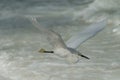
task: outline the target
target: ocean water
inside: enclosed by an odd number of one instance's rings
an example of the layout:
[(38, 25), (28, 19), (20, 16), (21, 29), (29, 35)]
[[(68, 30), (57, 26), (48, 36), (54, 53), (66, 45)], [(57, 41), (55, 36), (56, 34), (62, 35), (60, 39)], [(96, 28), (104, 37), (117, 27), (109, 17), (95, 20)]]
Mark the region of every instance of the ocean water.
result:
[[(120, 1), (118, 0), (12, 0), (10, 1), (6, 0), (2, 1), (2, 0), (0, 2), (0, 80), (119, 80), (120, 78), (120, 13), (120, 9), (119, 4), (120, 6)], [(83, 43), (78, 49), (81, 53), (90, 57), (90, 61), (83, 58), (81, 58), (79, 62), (74, 64), (69, 63), (63, 59), (55, 55), (51, 54), (42, 54), (37, 51), (42, 48), (43, 48), (47, 50), (52, 50), (51, 45), (44, 34), (34, 27), (28, 18), (32, 16), (37, 17), (37, 19), (40, 24), (40, 26), (44, 26), (48, 28), (52, 29), (57, 32), (60, 33), (64, 40), (67, 41), (70, 37), (76, 33), (81, 31), (92, 23), (94, 23), (106, 17), (107, 17), (108, 21), (108, 23), (104, 30), (100, 32), (94, 37)]]

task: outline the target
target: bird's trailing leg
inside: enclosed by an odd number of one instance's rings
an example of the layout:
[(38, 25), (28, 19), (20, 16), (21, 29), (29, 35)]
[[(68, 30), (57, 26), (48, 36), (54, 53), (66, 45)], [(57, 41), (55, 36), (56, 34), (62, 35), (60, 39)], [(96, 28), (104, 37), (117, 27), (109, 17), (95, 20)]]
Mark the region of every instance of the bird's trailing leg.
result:
[(46, 51), (46, 50), (41, 48), (39, 51), (41, 53), (54, 53), (54, 51)]

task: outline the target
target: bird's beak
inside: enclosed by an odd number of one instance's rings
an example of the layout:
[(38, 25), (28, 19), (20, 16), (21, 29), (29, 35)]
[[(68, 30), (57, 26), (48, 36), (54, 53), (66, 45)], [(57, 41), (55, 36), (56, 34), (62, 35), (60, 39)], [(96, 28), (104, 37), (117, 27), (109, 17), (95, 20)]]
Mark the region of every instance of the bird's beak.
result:
[(82, 54), (77, 54), (80, 56), (87, 59), (91, 59), (90, 58)]
[(88, 59), (90, 59), (90, 58), (84, 55), (81, 55), (81, 57)]

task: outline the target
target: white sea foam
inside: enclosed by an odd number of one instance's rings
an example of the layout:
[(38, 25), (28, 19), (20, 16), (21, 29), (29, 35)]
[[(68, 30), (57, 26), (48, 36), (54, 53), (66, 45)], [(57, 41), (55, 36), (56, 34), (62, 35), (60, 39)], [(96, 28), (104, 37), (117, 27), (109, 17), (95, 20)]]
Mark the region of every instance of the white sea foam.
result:
[(111, 0), (95, 0), (94, 2), (89, 4), (87, 8), (83, 8), (85, 9), (78, 11), (80, 12), (75, 12), (75, 17), (78, 19), (82, 17), (84, 20), (91, 22), (95, 22), (96, 20), (100, 20), (98, 19), (102, 17), (100, 16), (105, 16), (109, 18), (109, 22), (114, 24), (118, 24), (116, 25), (120, 24), (120, 18), (119, 20), (120, 14), (119, 16), (120, 11), (118, 10), (120, 10), (120, 6), (118, 5), (120, 5), (120, 1), (118, 0), (113, 0), (115, 1)]

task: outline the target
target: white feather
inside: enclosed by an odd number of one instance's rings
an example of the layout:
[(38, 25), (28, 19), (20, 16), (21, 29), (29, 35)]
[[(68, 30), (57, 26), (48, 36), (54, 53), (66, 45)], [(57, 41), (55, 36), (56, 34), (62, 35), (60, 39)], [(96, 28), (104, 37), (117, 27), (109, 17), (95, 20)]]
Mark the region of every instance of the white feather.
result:
[(52, 45), (54, 49), (59, 48), (67, 48), (67, 47), (62, 38), (61, 35), (54, 31), (50, 29), (48, 29), (42, 26), (37, 22), (36, 17), (28, 17), (30, 21), (31, 21), (34, 26), (35, 27), (40, 30), (40, 31), (44, 33), (44, 35), (46, 35), (49, 42), (50, 44), (51, 42), (51, 46)]
[(104, 20), (103, 20), (99, 22), (95, 23), (91, 25), (83, 31), (81, 32), (79, 32), (75, 35), (70, 38), (66, 43), (66, 44), (68, 47), (76, 49), (77, 48), (85, 41), (92, 37), (97, 33), (103, 29), (106, 25), (107, 23), (106, 19)]

